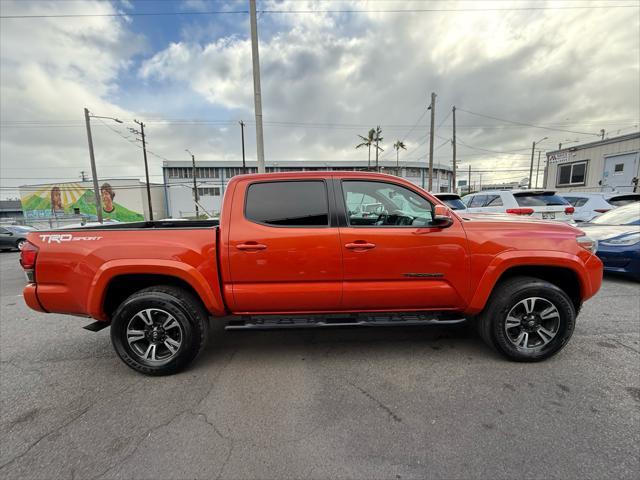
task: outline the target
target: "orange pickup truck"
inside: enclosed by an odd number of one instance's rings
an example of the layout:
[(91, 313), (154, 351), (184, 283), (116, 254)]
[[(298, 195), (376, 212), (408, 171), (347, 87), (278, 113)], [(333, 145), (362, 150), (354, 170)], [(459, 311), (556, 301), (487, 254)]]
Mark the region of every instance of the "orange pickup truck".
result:
[(603, 267), (594, 252), (596, 243), (570, 225), (495, 214), (476, 215), (456, 214), (431, 195), (401, 178), (373, 173), (351, 172), (299, 172), (234, 176), (226, 189), (220, 221), (156, 221), (31, 233), (21, 252), (21, 262), (29, 282), (24, 291), (24, 299), (31, 309), (95, 318), (96, 322), (85, 327), (93, 331), (111, 325), (111, 340), (119, 357), (134, 370), (151, 375), (171, 374), (187, 366), (205, 346), (210, 320), (224, 321), (228, 329), (362, 325), (448, 324), (468, 320), (475, 322), (483, 339), (508, 358), (519, 361), (538, 361), (557, 353), (570, 339), (581, 304), (600, 289)]

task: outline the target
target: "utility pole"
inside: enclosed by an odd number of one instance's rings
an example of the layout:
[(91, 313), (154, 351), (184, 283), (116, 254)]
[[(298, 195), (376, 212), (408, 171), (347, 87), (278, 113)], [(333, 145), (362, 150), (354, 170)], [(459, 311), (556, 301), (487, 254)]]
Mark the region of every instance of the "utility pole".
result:
[(195, 157), (193, 153), (186, 149), (185, 151), (189, 153), (192, 159), (192, 167), (193, 185), (194, 197), (195, 207), (196, 219), (200, 218), (199, 217), (199, 210), (198, 203), (199, 201), (197, 187), (197, 177), (196, 170)]
[(453, 193), (456, 193), (457, 189), (456, 184), (456, 154), (456, 108), (454, 105), (452, 109), (453, 121), (453, 136), (452, 140), (453, 156)]
[(601, 129), (600, 131), (601, 135), (601, 140), (604, 140), (605, 134), (605, 129)]
[(434, 132), (435, 110), (435, 103), (436, 95), (433, 91), (431, 94), (431, 103), (429, 108), (431, 111), (430, 134), (429, 153), (429, 172), (428, 187), (428, 191), (431, 192), (433, 184), (433, 161), (434, 139)]
[(90, 157), (91, 169), (93, 180), (97, 218), (99, 223), (103, 223), (102, 208), (95, 161), (94, 150), (91, 131), (89, 110), (86, 108), (84, 108), (84, 112), (85, 118), (89, 149)]
[(469, 165), (468, 174), (468, 192), (466, 193), (471, 193), (471, 165)]
[(480, 173), (479, 182), (479, 191), (482, 191), (482, 173)]
[(256, 0), (249, 0), (250, 6), (250, 21), (252, 49), (253, 72), (254, 88), (254, 99), (256, 127), (257, 165), (258, 169), (258, 173), (265, 173), (264, 147), (263, 140), (262, 109), (261, 97), (260, 74), (259, 53), (258, 44), (257, 23)]
[(247, 173), (246, 167), (245, 154), (244, 132), (244, 122), (241, 120), (239, 123), (241, 127), (241, 132), (242, 152), (242, 163), (243, 173)]
[(140, 121), (134, 120), (134, 122), (140, 126), (140, 132), (135, 131), (134, 129), (129, 129), (134, 133), (140, 133), (142, 142), (145, 171), (146, 183), (147, 196), (149, 213), (149, 220), (152, 221), (154, 220), (153, 215), (151, 195), (149, 177), (147, 156), (146, 147), (146, 143), (144, 129), (144, 123)]
[(538, 188), (538, 184), (540, 165), (541, 152), (539, 149), (538, 154), (538, 156), (536, 173), (536, 177), (535, 188)]
[(380, 135), (381, 131), (380, 126), (377, 126), (375, 134), (375, 148), (376, 152), (375, 167), (375, 171), (379, 173), (379, 154), (380, 146), (379, 148)]

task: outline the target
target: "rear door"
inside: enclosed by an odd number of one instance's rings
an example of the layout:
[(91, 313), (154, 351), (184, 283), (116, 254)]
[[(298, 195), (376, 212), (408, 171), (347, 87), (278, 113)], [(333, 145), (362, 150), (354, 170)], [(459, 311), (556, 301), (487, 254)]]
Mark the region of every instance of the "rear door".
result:
[(337, 226), (330, 222), (329, 194), (333, 185), (322, 178), (311, 178), (303, 180), (256, 181), (239, 183), (234, 191), (227, 243), (231, 285), (231, 310), (235, 313), (269, 313), (335, 310), (339, 308), (342, 288), (342, 258)]
[[(454, 224), (448, 228), (436, 228), (431, 225), (433, 206), (429, 200), (413, 188), (385, 181), (343, 179), (336, 183), (336, 206), (345, 210), (341, 212), (340, 244), (344, 261), (344, 278), (343, 307), (348, 310), (365, 311), (389, 311), (457, 308), (464, 303), (469, 287), (469, 262), (466, 245), (466, 236), (459, 220), (454, 218)], [(354, 207), (364, 198), (366, 202), (372, 198), (382, 206), (374, 216), (361, 217)]]

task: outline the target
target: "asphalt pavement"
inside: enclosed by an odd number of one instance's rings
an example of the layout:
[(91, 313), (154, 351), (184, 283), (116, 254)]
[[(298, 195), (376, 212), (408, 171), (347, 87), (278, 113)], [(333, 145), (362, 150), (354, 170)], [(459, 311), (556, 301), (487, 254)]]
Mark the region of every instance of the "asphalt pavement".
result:
[(545, 362), (533, 364), (512, 363), (502, 359), (465, 328), (415, 327), (340, 329), (307, 331), (235, 332), (214, 331), (207, 351), (183, 374), (152, 379), (133, 372), (118, 359), (111, 347), (108, 328), (95, 334), (82, 329), (87, 319), (29, 311), (20, 294), (25, 281), (15, 253), (0, 253), (0, 479), (51, 479), (154, 478), (305, 479), (512, 478), (613, 479), (640, 478), (640, 284), (609, 277), (598, 295), (584, 305), (573, 339), (559, 355)]

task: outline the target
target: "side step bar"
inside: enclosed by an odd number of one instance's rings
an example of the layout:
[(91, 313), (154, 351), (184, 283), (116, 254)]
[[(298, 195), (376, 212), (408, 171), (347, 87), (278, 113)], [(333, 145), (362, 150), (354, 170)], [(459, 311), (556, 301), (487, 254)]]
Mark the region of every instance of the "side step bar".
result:
[(110, 326), (110, 322), (108, 321), (97, 321), (82, 327), (88, 331), (97, 332), (101, 330)]
[(344, 326), (348, 327), (359, 326), (391, 326), (424, 325), (450, 325), (462, 323), (466, 320), (458, 315), (428, 312), (422, 313), (410, 312), (406, 313), (378, 313), (315, 315), (282, 316), (278, 315), (252, 316), (244, 316), (230, 320), (224, 328), (227, 330), (272, 329), (301, 328), (315, 328)]

